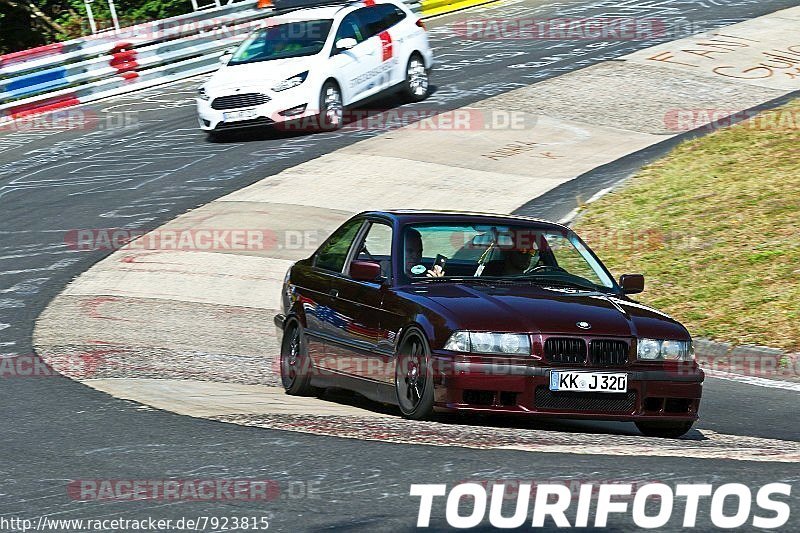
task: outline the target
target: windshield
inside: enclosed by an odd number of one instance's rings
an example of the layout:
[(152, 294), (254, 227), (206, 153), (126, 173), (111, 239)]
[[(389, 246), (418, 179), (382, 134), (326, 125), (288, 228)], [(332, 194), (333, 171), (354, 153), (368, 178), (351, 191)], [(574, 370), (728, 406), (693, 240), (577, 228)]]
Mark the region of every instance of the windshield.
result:
[(236, 65), (264, 61), (313, 55), (321, 51), (324, 45), (332, 24), (332, 20), (325, 19), (322, 20), (299, 21), (276, 25), (259, 30), (250, 35), (239, 47), (234, 53), (228, 65)]
[(478, 278), (527, 280), (589, 290), (608, 290), (614, 288), (614, 283), (604, 268), (571, 231), (531, 226), (501, 226), (437, 225), (426, 224), (406, 226), (404, 236), (404, 274), (413, 280), (426, 279)]

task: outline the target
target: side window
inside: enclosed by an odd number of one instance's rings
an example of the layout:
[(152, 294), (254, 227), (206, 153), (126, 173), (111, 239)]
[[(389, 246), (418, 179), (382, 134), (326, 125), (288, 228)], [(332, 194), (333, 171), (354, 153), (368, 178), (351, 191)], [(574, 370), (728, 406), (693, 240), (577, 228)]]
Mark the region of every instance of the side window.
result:
[(365, 31), (365, 38), (369, 38), (380, 33), (388, 28), (396, 22), (395, 7), (387, 4), (379, 4), (374, 6), (359, 9), (355, 12), (358, 16), (361, 24)]
[(383, 23), (385, 26), (385, 28), (389, 28), (393, 26), (401, 21), (406, 18), (406, 13), (401, 9), (399, 7), (388, 4), (384, 4), (380, 6), (383, 7), (385, 12), (383, 16)]
[(336, 35), (334, 42), (344, 38), (353, 38), (359, 43), (366, 39), (364, 32), (360, 24), (356, 11), (345, 16), (342, 21)]
[(314, 265), (319, 268), (336, 272), (341, 272), (344, 266), (348, 252), (359, 230), (362, 226), (364, 220), (360, 219), (350, 222), (339, 228), (323, 245), (317, 253)]
[(389, 278), (391, 274), (391, 259), (392, 229), (389, 225), (381, 223), (373, 222), (370, 227), (356, 257), (358, 260), (378, 262), (381, 266), (381, 275), (386, 278)]

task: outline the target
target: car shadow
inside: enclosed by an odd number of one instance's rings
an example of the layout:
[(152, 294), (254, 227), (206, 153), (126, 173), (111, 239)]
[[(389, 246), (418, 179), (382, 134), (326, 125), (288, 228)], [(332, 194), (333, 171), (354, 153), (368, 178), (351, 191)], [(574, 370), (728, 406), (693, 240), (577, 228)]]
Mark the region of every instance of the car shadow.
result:
[[(424, 116), (408, 115), (410, 120), (390, 126), (382, 127), (376, 117), (388, 111), (404, 108), (411, 104), (400, 99), (397, 94), (388, 94), (373, 98), (347, 109), (343, 126), (341, 131), (345, 133), (362, 129), (372, 129), (377, 134), (409, 124), (431, 115), (434, 111), (441, 112), (447, 111), (444, 109), (438, 110), (426, 109)], [(252, 142), (282, 140), (305, 136), (325, 134), (330, 132), (319, 131), (313, 122), (307, 122), (300, 121), (296, 123), (288, 123), (284, 125), (262, 126), (218, 132), (212, 135), (207, 135), (206, 142), (217, 144), (234, 144)], [(430, 85), (429, 97), (435, 94), (438, 88), (434, 85)]]
[[(632, 422), (561, 419), (521, 416), (511, 414), (447, 413), (436, 412), (430, 420), (437, 423), (455, 426), (470, 426), (492, 428), (555, 431), (566, 433), (577, 433), (631, 436), (643, 436)], [(394, 416), (403, 419), (398, 407), (373, 401), (357, 393), (342, 389), (327, 389), (319, 393), (318, 398), (322, 400), (350, 406), (380, 414)], [(709, 439), (696, 429), (692, 429), (678, 440), (701, 441)]]

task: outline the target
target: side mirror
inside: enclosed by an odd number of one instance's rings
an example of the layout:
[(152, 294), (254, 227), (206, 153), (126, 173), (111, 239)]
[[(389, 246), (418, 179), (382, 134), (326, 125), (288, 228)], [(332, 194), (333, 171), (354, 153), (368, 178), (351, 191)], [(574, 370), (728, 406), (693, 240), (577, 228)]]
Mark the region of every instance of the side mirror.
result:
[(335, 46), (337, 51), (347, 50), (351, 49), (357, 45), (356, 39), (352, 38), (343, 38), (336, 41)]
[(350, 277), (355, 280), (360, 281), (376, 281), (381, 274), (381, 266), (378, 262), (355, 260), (351, 262), (350, 269)]
[(233, 48), (230, 48), (225, 50), (219, 58), (219, 63), (222, 65), (227, 65), (229, 62), (233, 54), (234, 50)]
[(635, 294), (643, 292), (645, 284), (644, 276), (640, 274), (623, 274), (619, 280), (619, 284), (625, 294)]

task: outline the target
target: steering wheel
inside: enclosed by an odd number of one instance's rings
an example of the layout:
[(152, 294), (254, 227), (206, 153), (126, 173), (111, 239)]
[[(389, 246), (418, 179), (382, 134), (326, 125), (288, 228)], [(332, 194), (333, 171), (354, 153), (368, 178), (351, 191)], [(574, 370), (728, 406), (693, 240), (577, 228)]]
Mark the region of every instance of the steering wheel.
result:
[(375, 262), (377, 261), (368, 250), (366, 246), (366, 244), (364, 244), (361, 249), (359, 255), (363, 253), (364, 254), (366, 254), (371, 261)]

